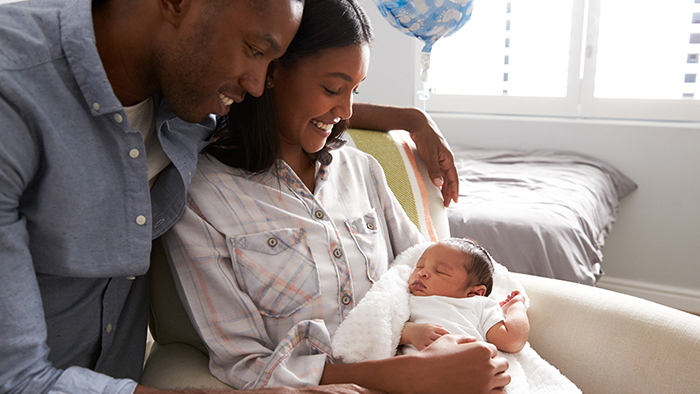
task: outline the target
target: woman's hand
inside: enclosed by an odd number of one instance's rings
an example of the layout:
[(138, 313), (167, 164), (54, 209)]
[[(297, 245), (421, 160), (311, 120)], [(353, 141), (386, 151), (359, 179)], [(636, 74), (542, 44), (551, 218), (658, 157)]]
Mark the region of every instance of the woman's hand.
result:
[(445, 207), (448, 207), (452, 201), (457, 202), (459, 195), (459, 182), (454, 160), (454, 156), (449, 145), (432, 118), (426, 113), (416, 108), (411, 108), (413, 120), (410, 127), (406, 127), (412, 138), (420, 155), (426, 163), (427, 169), (432, 182), (441, 189), (442, 194)]
[(497, 349), (494, 345), (465, 336), (444, 335), (420, 352), (410, 355), (423, 358), (426, 363), (423, 377), (418, 379), (418, 383), (425, 381), (441, 385), (422, 389), (415, 387), (414, 392), (449, 393), (504, 393), (504, 387), (510, 383), (511, 377), (507, 374), (508, 362), (503, 358), (498, 357)]
[(427, 394), (474, 394), (503, 393), (503, 387), (510, 383), (510, 375), (506, 373), (508, 362), (503, 358), (497, 357), (497, 350), (494, 345), (465, 336), (443, 335), (420, 352), (385, 359), (352, 364), (326, 364), (321, 381), (322, 384), (352, 382), (389, 393), (404, 394), (416, 393)]
[(433, 183), (441, 189), (445, 207), (449, 206), (452, 201), (458, 202), (459, 188), (458, 176), (454, 161), (454, 156), (446, 140), (443, 136), (434, 120), (425, 112), (415, 107), (398, 107), (358, 103), (353, 103), (353, 115), (350, 121), (350, 127), (357, 128), (382, 131), (397, 130), (407, 130), (415, 143), (419, 154), (425, 161), (429, 175)]

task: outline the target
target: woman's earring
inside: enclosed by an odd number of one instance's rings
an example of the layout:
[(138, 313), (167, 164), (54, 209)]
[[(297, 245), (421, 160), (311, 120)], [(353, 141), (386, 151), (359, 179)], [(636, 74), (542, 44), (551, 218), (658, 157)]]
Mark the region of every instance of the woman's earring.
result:
[(268, 89), (272, 89), (274, 87), (274, 83), (272, 78), (269, 75), (266, 79), (266, 88)]

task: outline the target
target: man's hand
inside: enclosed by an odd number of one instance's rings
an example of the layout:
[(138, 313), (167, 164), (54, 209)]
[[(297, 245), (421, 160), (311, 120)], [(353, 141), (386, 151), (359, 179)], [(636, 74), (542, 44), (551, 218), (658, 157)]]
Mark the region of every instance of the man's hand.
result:
[(443, 335), (450, 334), (444, 327), (434, 324), (420, 324), (409, 322), (406, 323), (402, 332), (401, 344), (410, 344), (417, 348), (416, 349), (421, 350), (428, 346)]
[(414, 107), (397, 107), (371, 104), (353, 103), (353, 115), (350, 120), (350, 127), (363, 129), (384, 131), (395, 130), (407, 130), (415, 143), (419, 154), (425, 161), (430, 178), (435, 185), (441, 188), (444, 204), (447, 208), (452, 201), (458, 202), (459, 188), (458, 176), (454, 161), (454, 156), (446, 140), (433, 120), (426, 112)]

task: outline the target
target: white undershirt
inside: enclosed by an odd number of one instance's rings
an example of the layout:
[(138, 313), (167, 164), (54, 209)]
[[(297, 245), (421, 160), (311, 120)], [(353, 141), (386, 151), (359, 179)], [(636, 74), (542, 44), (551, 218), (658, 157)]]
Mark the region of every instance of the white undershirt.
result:
[(170, 164), (170, 160), (163, 150), (157, 135), (155, 128), (156, 118), (154, 102), (152, 97), (133, 106), (123, 108), (126, 113), (130, 126), (140, 131), (145, 145), (148, 173), (149, 187), (152, 187), (158, 174), (166, 167)]

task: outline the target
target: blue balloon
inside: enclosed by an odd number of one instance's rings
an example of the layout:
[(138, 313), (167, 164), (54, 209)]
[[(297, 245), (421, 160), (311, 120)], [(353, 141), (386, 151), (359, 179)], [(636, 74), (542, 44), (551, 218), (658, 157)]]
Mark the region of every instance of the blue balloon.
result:
[(458, 30), (470, 19), (473, 7), (473, 0), (374, 0), (382, 15), (386, 19), (398, 30), (410, 36), (416, 37), (425, 43), (422, 52), (429, 53), (433, 45), (439, 38), (450, 35)]

